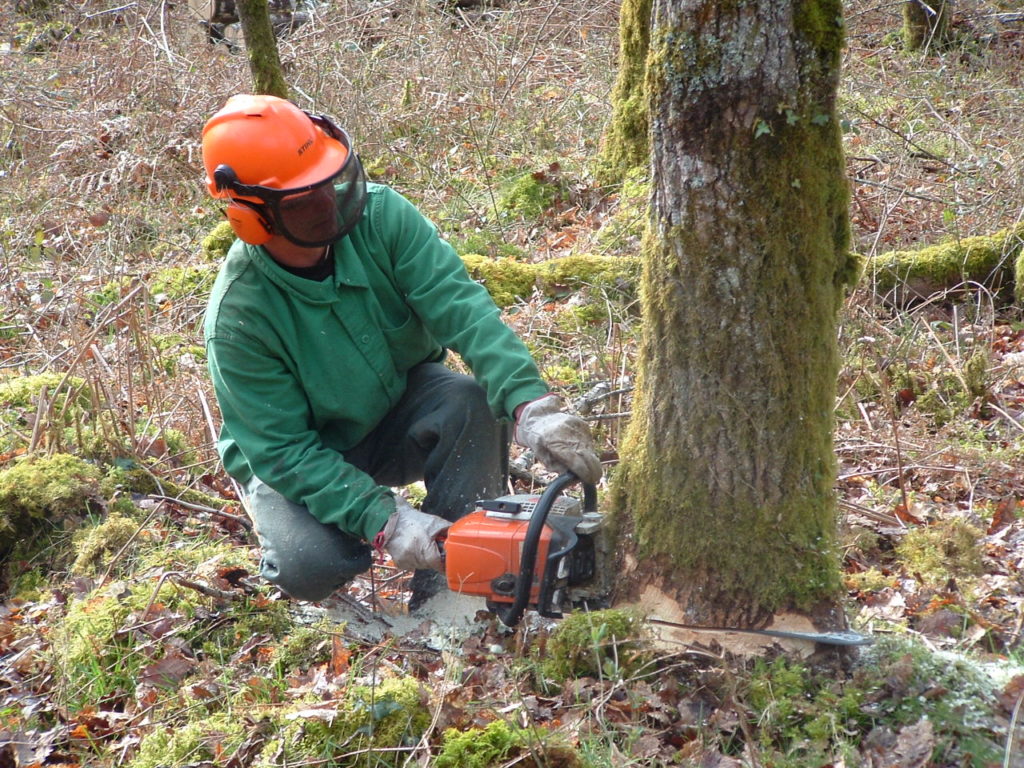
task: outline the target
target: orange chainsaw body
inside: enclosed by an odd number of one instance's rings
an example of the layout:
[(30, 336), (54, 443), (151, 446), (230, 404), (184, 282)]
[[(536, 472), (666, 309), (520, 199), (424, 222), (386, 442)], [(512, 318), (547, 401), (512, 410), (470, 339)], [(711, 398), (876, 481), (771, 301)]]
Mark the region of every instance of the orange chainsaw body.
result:
[[(489, 516), (486, 510), (479, 508), (454, 523), (449, 530), (444, 544), (447, 582), (450, 589), (458, 593), (481, 596), (495, 602), (512, 602), (515, 580), (520, 571), (520, 561), (523, 545), (530, 519), (500, 518)], [(550, 548), (552, 531), (546, 524), (538, 542), (538, 553), (530, 595), (531, 604), (537, 601), (541, 578)]]
[(448, 530), (443, 545), (447, 584), (454, 592), (485, 598), (489, 609), (506, 625), (514, 627), (528, 607), (544, 617), (557, 618), (580, 605), (594, 606), (608, 594), (599, 564), (606, 555), (600, 515), (596, 508), (596, 487), (584, 484), (584, 501), (558, 493), (577, 478), (565, 473), (552, 481), (541, 495), (519, 494), (478, 501), (475, 510), (455, 522)]

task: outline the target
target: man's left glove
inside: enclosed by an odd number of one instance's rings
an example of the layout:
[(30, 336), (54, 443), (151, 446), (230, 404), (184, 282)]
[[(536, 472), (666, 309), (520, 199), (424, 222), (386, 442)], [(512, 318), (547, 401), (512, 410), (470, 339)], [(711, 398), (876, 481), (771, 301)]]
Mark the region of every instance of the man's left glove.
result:
[(525, 404), (518, 413), (514, 433), (514, 439), (516, 443), (533, 451), (536, 457), (551, 470), (560, 473), (571, 472), (586, 483), (597, 483), (602, 473), (600, 461), (594, 450), (592, 436), (588, 425), (580, 417), (562, 412), (562, 400), (553, 394)]
[(444, 564), (439, 545), (436, 539), (450, 527), (451, 523), (439, 517), (416, 510), (404, 498), (395, 497), (396, 511), (392, 513), (384, 527), (374, 540), (374, 547), (384, 550), (390, 555), (396, 566), (404, 570), (431, 569), (444, 572)]

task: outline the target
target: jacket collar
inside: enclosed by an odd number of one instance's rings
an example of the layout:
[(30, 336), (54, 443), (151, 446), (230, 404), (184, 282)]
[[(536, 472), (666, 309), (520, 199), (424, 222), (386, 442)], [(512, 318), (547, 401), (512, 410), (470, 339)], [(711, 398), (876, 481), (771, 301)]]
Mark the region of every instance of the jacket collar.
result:
[(364, 288), (370, 285), (361, 260), (347, 237), (335, 244), (335, 267), (333, 279), (321, 281), (310, 280), (293, 274), (282, 268), (262, 246), (244, 245), (245, 256), (272, 282), (284, 290), (307, 302), (322, 304), (331, 303), (339, 299), (337, 288), (341, 286)]

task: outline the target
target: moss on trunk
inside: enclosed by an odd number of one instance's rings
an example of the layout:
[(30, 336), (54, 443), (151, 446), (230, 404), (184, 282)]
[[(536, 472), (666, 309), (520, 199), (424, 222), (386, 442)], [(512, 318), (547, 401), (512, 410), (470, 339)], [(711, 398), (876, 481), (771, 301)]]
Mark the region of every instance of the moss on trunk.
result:
[(832, 417), (838, 360), (834, 334), (849, 269), (846, 183), (835, 100), (843, 33), (839, 0), (769, 0), (755, 3), (675, 2), (658, 6), (648, 61), (654, 179), (652, 229), (645, 244), (641, 299), (644, 322), (637, 397), (614, 488), (614, 508), (630, 518), (636, 559), (662, 565), (655, 577), (695, 621), (752, 623), (788, 606), (804, 609), (836, 597), (839, 586), (833, 482)]
[(597, 174), (601, 182), (606, 184), (620, 182), (632, 168), (646, 167), (649, 161), (648, 110), (645, 86), (646, 59), (649, 45), (651, 0), (623, 0), (619, 19), (619, 69), (612, 95), (612, 116), (602, 141), (601, 157)]
[(254, 93), (275, 96), (286, 99), (290, 98), (281, 63), (271, 22), (267, 0), (237, 0), (237, 9), (243, 30), (250, 69), (253, 79)]

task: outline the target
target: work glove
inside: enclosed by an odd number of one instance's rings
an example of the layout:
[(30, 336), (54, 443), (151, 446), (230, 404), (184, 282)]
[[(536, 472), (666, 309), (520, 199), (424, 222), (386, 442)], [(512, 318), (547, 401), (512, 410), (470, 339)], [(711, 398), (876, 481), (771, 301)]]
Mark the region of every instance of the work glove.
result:
[(403, 498), (395, 496), (396, 510), (389, 517), (384, 527), (374, 540), (374, 545), (377, 549), (386, 551), (391, 557), (396, 566), (404, 570), (431, 569), (444, 572), (444, 564), (440, 547), (437, 540), (452, 524), (440, 517), (416, 510)]
[(514, 432), (514, 439), (517, 444), (533, 451), (535, 457), (551, 470), (560, 473), (570, 472), (586, 483), (597, 483), (602, 473), (600, 461), (594, 450), (592, 437), (588, 425), (580, 417), (562, 412), (563, 405), (560, 398), (551, 394), (528, 403), (519, 410)]

